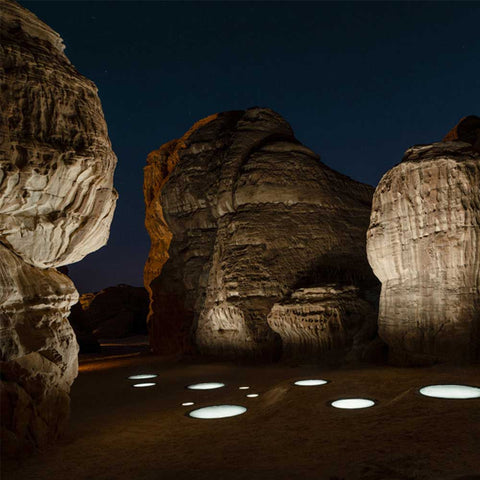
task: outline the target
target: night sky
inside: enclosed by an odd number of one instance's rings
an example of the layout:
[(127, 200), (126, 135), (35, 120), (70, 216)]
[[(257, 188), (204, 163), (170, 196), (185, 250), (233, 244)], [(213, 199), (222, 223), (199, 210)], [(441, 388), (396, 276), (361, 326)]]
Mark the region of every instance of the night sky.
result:
[(326, 164), (357, 180), (376, 185), (383, 174), (401, 160), (404, 150), (414, 144), (439, 140), (463, 116), (480, 112), (480, 2), (313, 3), (287, 2), (105, 2), (73, 1), (51, 2), (19, 0), (21, 4), (32, 11), (63, 37), (68, 57), (81, 73), (95, 82), (98, 87), (114, 150), (118, 157), (115, 185), (120, 195), (108, 245), (70, 268), (70, 273), (80, 292), (95, 291), (120, 283), (142, 285), (143, 266), (148, 255), (149, 239), (144, 227), (143, 168), (147, 154), (167, 141), (180, 136), (197, 120), (215, 112), (259, 106), (270, 107), (283, 115), (292, 126), (298, 139), (320, 155)]

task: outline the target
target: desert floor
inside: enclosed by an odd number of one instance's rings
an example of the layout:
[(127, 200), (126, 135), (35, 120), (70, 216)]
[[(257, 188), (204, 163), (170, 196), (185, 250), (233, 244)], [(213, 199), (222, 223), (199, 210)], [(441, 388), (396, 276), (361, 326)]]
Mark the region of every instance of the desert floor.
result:
[[(458, 368), (439, 366), (428, 368), (363, 367), (330, 369), (317, 367), (280, 364), (265, 366), (243, 366), (225, 363), (201, 363), (193, 361), (165, 359), (142, 353), (132, 356), (84, 360), (71, 392), (72, 410), (70, 425), (63, 439), (55, 446), (22, 462), (4, 465), (5, 480), (162, 479), (346, 479), (388, 480), (411, 479), (480, 479), (480, 400), (442, 400), (420, 396), (417, 389), (425, 384), (447, 383), (480, 384), (479, 367)], [(193, 408), (214, 404), (238, 404), (249, 408), (245, 414), (227, 419), (203, 420), (190, 418), (185, 414)], [(330, 400), (352, 396), (365, 396), (378, 400), (377, 406), (362, 410), (338, 410), (327, 405)], [(133, 388), (130, 374), (157, 372), (156, 386), (149, 388)], [(206, 391), (192, 391), (185, 388), (188, 384), (221, 380), (227, 387)], [(323, 378), (331, 381), (326, 385), (314, 387), (293, 386), (295, 379)], [(194, 401), (195, 407), (182, 407), (181, 402)], [(259, 398), (245, 398), (246, 393), (260, 393)], [(251, 386), (249, 391), (237, 389), (244, 385)]]

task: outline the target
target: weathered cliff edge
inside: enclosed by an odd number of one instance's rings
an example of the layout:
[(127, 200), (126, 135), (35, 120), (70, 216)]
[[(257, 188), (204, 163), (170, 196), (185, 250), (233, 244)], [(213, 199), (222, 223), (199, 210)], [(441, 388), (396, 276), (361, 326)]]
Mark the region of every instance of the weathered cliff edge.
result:
[(389, 346), (391, 361), (398, 364), (416, 365), (446, 361), (463, 362), (478, 362), (480, 358), (480, 118), (472, 116), (464, 119), (439, 143), (413, 146), (407, 150), (402, 162), (385, 174), (375, 192), (368, 236), (368, 257), (373, 270), (382, 283), (379, 318), (379, 334)]
[(79, 295), (70, 279), (53, 268), (78, 261), (106, 243), (117, 196), (113, 186), (113, 176), (116, 160), (110, 144), (100, 102), (95, 85), (76, 71), (63, 53), (61, 37), (30, 12), (11, 0), (0, 0), (0, 64), (1, 86), (0, 109), (2, 113), (0, 128), (0, 345), (2, 375), (1, 412), (2, 454), (13, 454), (47, 444), (58, 435), (68, 415), (70, 386), (77, 374), (77, 345), (73, 331), (66, 319), (71, 305), (77, 301)]
[[(362, 298), (376, 282), (366, 259), (365, 236), (369, 219), (373, 188), (355, 181), (332, 170), (321, 162), (318, 156), (295, 139), (292, 129), (280, 115), (264, 107), (216, 114), (197, 122), (181, 139), (171, 141), (149, 155), (145, 169), (146, 226), (151, 238), (152, 246), (145, 268), (145, 285), (151, 296), (149, 327), (152, 346), (156, 352), (167, 353), (191, 352), (195, 346), (201, 353), (236, 358), (240, 357), (275, 358), (282, 349), (287, 356), (308, 352), (310, 358), (321, 358), (330, 350), (353, 351), (360, 344), (376, 334), (376, 308)], [(302, 296), (304, 287), (317, 287), (317, 295)], [(362, 312), (362, 319), (347, 320), (354, 311)], [(335, 331), (335, 341), (331, 340), (331, 331)]]

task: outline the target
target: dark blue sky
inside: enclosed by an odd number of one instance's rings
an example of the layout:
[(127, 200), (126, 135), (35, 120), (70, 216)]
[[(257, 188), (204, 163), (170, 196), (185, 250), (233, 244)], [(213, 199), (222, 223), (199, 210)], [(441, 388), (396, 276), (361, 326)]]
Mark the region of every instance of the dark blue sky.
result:
[(335, 169), (361, 181), (376, 185), (383, 173), (400, 161), (405, 149), (413, 144), (439, 140), (462, 116), (480, 111), (480, 3), (476, 2), (367, 2), (281, 2), (160, 2), (20, 1), (61, 35), (66, 45), (66, 54), (79, 71), (97, 83), (114, 149), (118, 157), (115, 185), (120, 195), (108, 245), (70, 268), (71, 274), (80, 292), (93, 291), (119, 283), (142, 285), (142, 272), (149, 248), (149, 239), (144, 227), (143, 168), (147, 154), (169, 140), (180, 136), (197, 120), (215, 112), (267, 105), (282, 114), (292, 126), (298, 139), (321, 155), (323, 161)]

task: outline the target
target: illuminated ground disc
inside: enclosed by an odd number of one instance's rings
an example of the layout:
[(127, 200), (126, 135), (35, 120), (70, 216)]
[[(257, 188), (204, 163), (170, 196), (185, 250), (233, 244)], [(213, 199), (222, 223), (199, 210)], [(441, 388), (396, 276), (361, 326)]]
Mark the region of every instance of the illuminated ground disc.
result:
[(201, 419), (211, 419), (224, 418), (236, 416), (245, 413), (247, 409), (245, 407), (237, 405), (216, 405), (198, 409), (191, 411), (188, 415), (191, 417)]
[(360, 409), (372, 407), (376, 403), (372, 400), (363, 398), (351, 398), (347, 399), (342, 399), (331, 402), (331, 406), (341, 409)]
[(129, 376), (128, 379), (133, 380), (138, 380), (149, 379), (157, 377), (159, 375), (153, 374), (139, 374), (141, 375), (137, 375)]
[(141, 388), (150, 387), (156, 385), (155, 383), (137, 383), (139, 384), (134, 384), (133, 387), (137, 388)]
[(182, 406), (190, 406), (194, 405), (194, 402), (186, 402), (182, 403)]
[(224, 383), (214, 382), (211, 382), (207, 383), (201, 383), (190, 385), (186, 388), (196, 390), (207, 390), (220, 388), (225, 386), (225, 384)]
[(247, 394), (246, 397), (251, 398), (255, 398), (259, 396), (259, 394)]
[(300, 386), (316, 386), (323, 385), (329, 382), (325, 381), (327, 380), (319, 379), (311, 379), (309, 380), (302, 380), (294, 382), (295, 385)]
[(251, 387), (247, 386), (242, 386), (238, 388), (241, 390), (247, 390)]
[(465, 399), (480, 398), (480, 388), (471, 386), (463, 385), (432, 385), (421, 388), (419, 391), (422, 395), (430, 397), (450, 399)]

